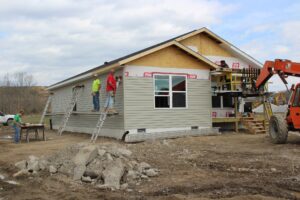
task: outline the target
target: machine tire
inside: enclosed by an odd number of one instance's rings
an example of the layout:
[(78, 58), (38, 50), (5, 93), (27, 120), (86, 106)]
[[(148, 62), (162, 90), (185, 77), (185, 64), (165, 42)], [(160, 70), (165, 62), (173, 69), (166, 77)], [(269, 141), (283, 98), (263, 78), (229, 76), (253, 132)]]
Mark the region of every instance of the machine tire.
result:
[(272, 143), (277, 144), (282, 144), (286, 143), (288, 136), (288, 131), (287, 124), (285, 120), (282, 116), (278, 115), (275, 115), (271, 116), (269, 124), (269, 133)]
[(9, 126), (13, 126), (13, 121), (15, 120), (11, 119), (8, 119), (6, 123), (8, 127)]

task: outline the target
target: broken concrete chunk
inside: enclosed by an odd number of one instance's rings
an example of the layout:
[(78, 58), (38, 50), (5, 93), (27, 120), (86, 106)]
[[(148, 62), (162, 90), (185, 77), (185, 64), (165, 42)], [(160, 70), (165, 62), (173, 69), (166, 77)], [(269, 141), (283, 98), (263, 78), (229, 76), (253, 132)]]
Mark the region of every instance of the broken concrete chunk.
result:
[(27, 175), (28, 173), (27, 169), (23, 169), (19, 171), (18, 172), (13, 174), (13, 177), (19, 177), (23, 175)]
[(113, 159), (110, 153), (106, 153), (106, 159), (109, 161), (113, 161)]
[(137, 169), (138, 165), (138, 161), (137, 163), (134, 159), (133, 161), (131, 161), (128, 163), (129, 167), (133, 169)]
[(92, 181), (91, 177), (87, 176), (82, 176), (81, 180), (83, 181), (81, 182), (91, 183)]
[(98, 150), (96, 146), (92, 145), (84, 147), (83, 148), (79, 150), (79, 151), (76, 155), (74, 159), (74, 162), (76, 166), (81, 165), (86, 165), (90, 162), (97, 156), (98, 152)]
[(141, 176), (142, 179), (148, 179), (148, 176), (147, 176), (143, 174)]
[[(152, 169), (150, 165), (144, 162), (139, 163), (131, 157), (132, 153), (131, 151), (121, 147), (117, 147), (120, 145), (106, 147), (102, 145), (78, 144), (69, 147), (50, 156), (44, 157), (29, 156), (27, 160), (20, 161), (14, 165), (21, 170), (14, 174), (14, 177), (22, 176), (24, 174), (28, 174), (30, 179), (34, 179), (33, 175), (37, 175), (39, 170), (48, 169), (51, 174), (57, 173), (66, 175), (74, 180), (92, 184), (93, 185), (100, 184), (96, 187), (114, 190), (119, 189), (126, 191), (128, 188), (128, 184), (131, 185), (140, 184), (141, 179), (145, 179), (149, 180), (149, 177), (157, 176), (159, 172), (155, 169)], [(0, 180), (3, 179), (0, 174)]]
[(125, 183), (121, 185), (120, 189), (122, 190), (126, 190), (128, 188), (128, 184), (126, 183)]
[(130, 157), (132, 154), (132, 152), (130, 150), (126, 149), (122, 149), (123, 150), (120, 149), (118, 150), (121, 150), (121, 154), (126, 157)]
[(278, 170), (275, 168), (271, 168), (272, 173), (273, 172), (276, 172)]
[(125, 156), (125, 157), (129, 157), (133, 154), (132, 153), (130, 150), (123, 148), (113, 147), (110, 152), (116, 157)]
[(14, 185), (19, 185), (19, 183), (15, 181), (11, 180), (9, 180), (4, 182)]
[(154, 177), (158, 175), (158, 172), (156, 170), (152, 169), (148, 169), (144, 171), (144, 174), (148, 176), (149, 177)]
[(47, 168), (48, 164), (49, 164), (47, 160), (43, 159), (41, 160), (39, 160), (38, 165), (39, 163), (39, 167), (41, 170), (45, 170)]
[(137, 169), (139, 173), (143, 173), (145, 171), (143, 170), (150, 169), (151, 166), (147, 163), (146, 162), (142, 162), (138, 165), (138, 169)]
[(39, 171), (40, 167), (39, 169), (39, 159), (35, 156), (31, 156), (33, 155), (29, 156), (29, 160), (27, 162), (27, 170), (30, 172)]
[(59, 172), (66, 175), (72, 176), (74, 172), (74, 168), (76, 167), (73, 161), (71, 160), (65, 160), (62, 164), (58, 169), (58, 173)]
[(23, 161), (20, 161), (16, 163), (15, 162), (15, 167), (16, 167), (21, 170), (28, 168), (27, 167), (27, 161), (25, 160), (21, 160)]
[(57, 172), (57, 168), (55, 166), (51, 165), (49, 167), (49, 172), (52, 173), (56, 173)]
[(0, 180), (4, 180), (5, 178), (5, 176), (0, 174)]
[(137, 172), (132, 170), (129, 170), (126, 176), (127, 180), (135, 180), (139, 178), (139, 176)]
[(123, 175), (125, 171), (125, 167), (121, 160), (119, 159), (114, 160), (116, 161), (111, 162), (103, 172), (104, 184), (108, 187), (114, 189), (120, 189), (120, 182)]
[(98, 150), (98, 154), (101, 158), (102, 157), (105, 155), (106, 151), (107, 150), (101, 149)]
[(36, 156), (32, 155), (29, 156), (29, 161), (35, 161), (40, 159)]
[(74, 170), (73, 180), (80, 180), (83, 175), (84, 175), (86, 168), (86, 166), (84, 165), (79, 165), (75, 167)]
[(107, 185), (103, 184), (100, 184), (96, 185), (97, 188), (102, 189), (109, 189), (109, 187)]
[(86, 173), (88, 176), (97, 177), (101, 175), (104, 168), (104, 163), (99, 160), (96, 159), (93, 161), (87, 166), (85, 174)]

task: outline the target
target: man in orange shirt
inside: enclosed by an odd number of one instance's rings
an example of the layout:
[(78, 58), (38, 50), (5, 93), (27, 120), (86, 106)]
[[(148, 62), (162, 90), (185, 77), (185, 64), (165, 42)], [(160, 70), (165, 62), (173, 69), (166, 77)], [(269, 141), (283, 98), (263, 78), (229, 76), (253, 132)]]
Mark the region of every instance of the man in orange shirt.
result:
[(107, 97), (106, 101), (105, 108), (104, 112), (108, 112), (108, 114), (118, 114), (118, 113), (114, 108), (114, 99), (116, 92), (117, 87), (115, 78), (114, 77), (114, 69), (111, 69), (111, 70), (107, 77), (106, 84), (106, 89)]

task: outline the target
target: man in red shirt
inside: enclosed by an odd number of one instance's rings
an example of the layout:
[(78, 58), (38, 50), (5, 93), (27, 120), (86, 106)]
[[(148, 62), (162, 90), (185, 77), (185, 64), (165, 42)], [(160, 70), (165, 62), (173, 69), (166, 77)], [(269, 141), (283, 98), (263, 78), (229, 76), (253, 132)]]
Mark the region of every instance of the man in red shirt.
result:
[(108, 112), (108, 114), (118, 114), (118, 113), (114, 108), (114, 99), (116, 92), (117, 87), (115, 78), (114, 77), (114, 69), (111, 69), (111, 70), (107, 77), (106, 84), (106, 89), (107, 97), (106, 101), (105, 108), (104, 112)]

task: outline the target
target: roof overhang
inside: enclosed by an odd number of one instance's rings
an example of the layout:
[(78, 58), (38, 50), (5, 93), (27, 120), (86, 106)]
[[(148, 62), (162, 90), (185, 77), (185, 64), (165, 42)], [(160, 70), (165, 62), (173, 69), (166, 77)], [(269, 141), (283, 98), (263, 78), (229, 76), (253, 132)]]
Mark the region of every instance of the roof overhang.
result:
[(118, 67), (120, 67), (119, 63), (116, 63), (109, 65), (101, 69), (93, 71), (86, 73), (83, 74), (69, 79), (55, 84), (48, 87), (47, 86), (47, 90), (52, 90), (69, 85), (73, 84), (77, 82), (86, 80), (92, 77), (93, 77), (94, 74), (103, 73), (104, 73), (112, 69), (114, 69)]
[(117, 62), (99, 69), (97, 69), (93, 71), (70, 79), (56, 84), (48, 87), (47, 90), (52, 90), (81, 81), (91, 78), (94, 74), (102, 74), (107, 72), (113, 69), (119, 68), (125, 65), (130, 62), (138, 59), (155, 52), (171, 46), (174, 46), (180, 49), (186, 53), (200, 61), (205, 63), (208, 65), (209, 69), (217, 69), (219, 65), (217, 65), (208, 59), (194, 51), (189, 48), (186, 47), (178, 42), (173, 40), (167, 43), (148, 50), (135, 55), (121, 60)]

